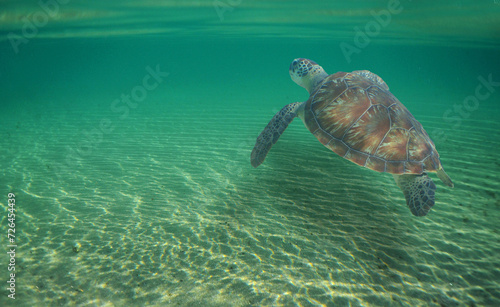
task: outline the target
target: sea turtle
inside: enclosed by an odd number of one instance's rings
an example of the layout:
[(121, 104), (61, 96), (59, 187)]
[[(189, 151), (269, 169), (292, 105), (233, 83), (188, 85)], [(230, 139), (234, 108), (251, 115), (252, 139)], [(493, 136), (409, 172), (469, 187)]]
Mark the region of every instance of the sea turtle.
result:
[(251, 154), (251, 165), (257, 168), (264, 160), (269, 151), (296, 116), (300, 117), (309, 131), (325, 146), (337, 154), (361, 166), (380, 172), (387, 172), (393, 174), (396, 183), (403, 192), (408, 206), (414, 216), (425, 216), (434, 204), (436, 186), (426, 172), (436, 172), (438, 177), (448, 186), (453, 187), (453, 183), (442, 167), (439, 156), (434, 144), (422, 126), (407, 109), (390, 91), (386, 83), (377, 75), (367, 70), (359, 70), (351, 72), (338, 72), (329, 76), (316, 62), (299, 57), (291, 63), (289, 70), (292, 80), (310, 93), (308, 101), (291, 103), (282, 108), (271, 120), (259, 136)]

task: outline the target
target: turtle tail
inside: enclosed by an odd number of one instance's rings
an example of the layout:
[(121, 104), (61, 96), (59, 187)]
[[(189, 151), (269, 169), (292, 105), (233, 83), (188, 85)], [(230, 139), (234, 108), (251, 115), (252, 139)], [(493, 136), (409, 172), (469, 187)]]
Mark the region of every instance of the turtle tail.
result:
[(258, 137), (251, 154), (251, 165), (255, 168), (262, 164), (264, 160), (271, 148), (278, 140), (284, 131), (297, 115), (297, 111), (302, 102), (296, 102), (287, 105), (277, 112)]
[(446, 173), (442, 167), (441, 168), (437, 170), (437, 175), (440, 180), (446, 185), (453, 188), (454, 186), (454, 185), (451, 179)]

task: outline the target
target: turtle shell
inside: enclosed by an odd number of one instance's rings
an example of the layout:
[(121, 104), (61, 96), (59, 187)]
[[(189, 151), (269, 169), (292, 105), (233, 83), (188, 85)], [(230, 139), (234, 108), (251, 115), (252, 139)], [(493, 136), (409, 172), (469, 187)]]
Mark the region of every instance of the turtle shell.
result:
[(318, 87), (311, 95), (305, 106), (304, 113), (304, 121), (307, 128), (324, 145), (339, 155), (361, 166), (380, 172), (386, 172), (394, 174), (420, 174), (426, 171), (435, 173), (441, 166), (439, 155), (432, 141), (421, 125), (400, 101), (390, 92), (388, 87), (380, 77), (368, 71), (356, 71), (351, 73), (341, 72), (326, 77)]

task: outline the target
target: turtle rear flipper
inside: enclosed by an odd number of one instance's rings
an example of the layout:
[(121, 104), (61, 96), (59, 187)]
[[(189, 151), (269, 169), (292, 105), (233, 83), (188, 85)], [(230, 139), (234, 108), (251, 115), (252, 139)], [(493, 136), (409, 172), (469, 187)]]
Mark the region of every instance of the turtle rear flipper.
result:
[(425, 173), (418, 175), (411, 174), (399, 175), (394, 175), (394, 178), (397, 184), (403, 192), (408, 206), (414, 216), (425, 216), (435, 204), (435, 193), (436, 187), (431, 178)]
[(296, 102), (287, 105), (280, 110), (271, 120), (258, 137), (251, 154), (251, 163), (253, 167), (258, 167), (263, 161), (271, 148), (277, 141), (287, 127), (293, 120), (297, 116), (297, 112), (302, 102)]

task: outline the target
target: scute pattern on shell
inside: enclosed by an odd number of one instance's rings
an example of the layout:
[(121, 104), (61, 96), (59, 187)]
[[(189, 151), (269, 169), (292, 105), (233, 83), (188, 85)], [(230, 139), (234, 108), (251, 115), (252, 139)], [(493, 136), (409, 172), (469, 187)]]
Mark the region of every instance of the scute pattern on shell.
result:
[(306, 125), (310, 132), (314, 134), (321, 143), (339, 155), (357, 164), (379, 172), (387, 172), (395, 174), (419, 174), (423, 172), (434, 172), (441, 167), (439, 156), (433, 143), (421, 125), (406, 108), (389, 90), (387, 86), (380, 77), (367, 71), (360, 71), (352, 73), (339, 72), (326, 78), (306, 103), (304, 115)]

